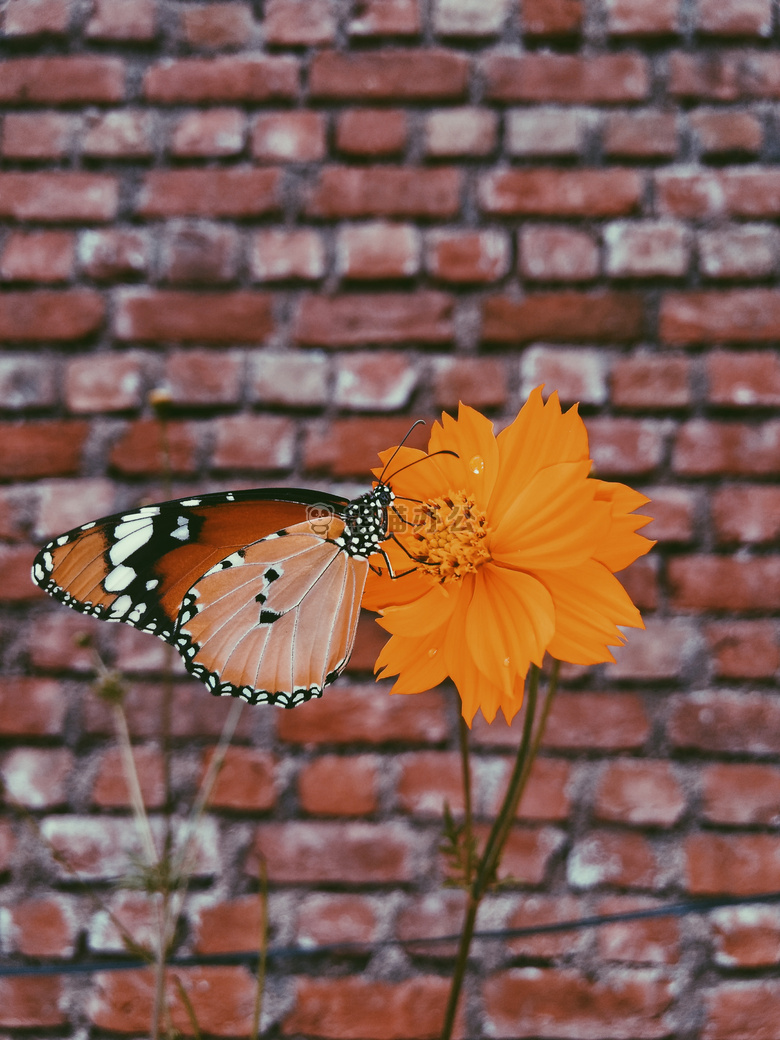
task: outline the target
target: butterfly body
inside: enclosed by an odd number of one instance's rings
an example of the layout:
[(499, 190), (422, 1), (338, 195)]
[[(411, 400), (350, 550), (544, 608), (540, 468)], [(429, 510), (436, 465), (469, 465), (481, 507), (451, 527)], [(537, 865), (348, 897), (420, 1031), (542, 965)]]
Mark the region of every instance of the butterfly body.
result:
[(85, 524), (49, 542), (37, 555), (31, 572), (34, 582), (65, 605), (104, 620), (125, 623), (166, 640), (182, 655), (188, 671), (205, 682), (212, 693), (290, 707), (316, 697), (341, 673), (351, 654), (370, 556), (378, 551), (388, 532), (388, 510), (395, 496), (388, 485), (380, 481), (373, 489), (351, 502), (325, 493), (291, 489), (263, 489), (198, 496), (132, 510)]

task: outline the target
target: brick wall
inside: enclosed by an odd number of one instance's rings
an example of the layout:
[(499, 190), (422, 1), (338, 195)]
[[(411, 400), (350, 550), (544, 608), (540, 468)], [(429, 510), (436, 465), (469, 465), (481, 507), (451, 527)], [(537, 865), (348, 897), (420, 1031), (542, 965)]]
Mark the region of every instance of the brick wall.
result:
[[(166, 806), (161, 748), (164, 645), (129, 628), (98, 625), (54, 605), (28, 583), (35, 544), (79, 522), (166, 494), (159, 435), (148, 392), (168, 389), (173, 493), (277, 483), (363, 488), (376, 450), (393, 442), (411, 422), (466, 400), (504, 423), (539, 382), (583, 406), (598, 472), (651, 494), (657, 549), (625, 578), (648, 623), (608, 669), (568, 669), (506, 862), (516, 882), (491, 900), (484, 925), (502, 927), (661, 904), (689, 895), (780, 890), (780, 702), (778, 695), (780, 360), (778, 105), (780, 90), (777, 13), (771, 0), (192, 0), (8, 0), (2, 7), (0, 232), (0, 573), (0, 776), (40, 829), (9, 808), (0, 822), (0, 940), (5, 957), (62, 959), (115, 953), (120, 945), (107, 917), (46, 851), (45, 838), (96, 882), (117, 874), (132, 827), (107, 710), (91, 695), (92, 659), (73, 637), (84, 630), (131, 681), (128, 710), (150, 808)], [(458, 929), (460, 896), (440, 889), (439, 833), (442, 797), (457, 805), (456, 706), (448, 690), (392, 700), (369, 676), (379, 633), (367, 622), (349, 673), (319, 701), (290, 712), (246, 709), (201, 840), (200, 879), (186, 918), (186, 948), (205, 953), (255, 946), (257, 852), (269, 858), (273, 943), (409, 937)], [(769, 905), (486, 945), (469, 981), (464, 1036), (774, 1040), (780, 1015), (780, 910)], [(406, 1039), (433, 1035), (452, 961), (405, 949), (373, 958), (273, 966), (267, 1015), (280, 1035)], [(0, 980), (0, 1029), (70, 1037), (98, 1027), (141, 1035), (148, 1026), (148, 983), (135, 973)], [(185, 803), (216, 739), (226, 707), (177, 671), (173, 695), (172, 803)], [(205, 968), (188, 976), (204, 1032), (240, 1034), (251, 1021), (251, 980), (242, 968)], [(475, 799), (481, 818), (490, 819), (518, 733), (476, 723)], [(143, 935), (147, 915), (136, 893), (106, 894), (111, 907)]]

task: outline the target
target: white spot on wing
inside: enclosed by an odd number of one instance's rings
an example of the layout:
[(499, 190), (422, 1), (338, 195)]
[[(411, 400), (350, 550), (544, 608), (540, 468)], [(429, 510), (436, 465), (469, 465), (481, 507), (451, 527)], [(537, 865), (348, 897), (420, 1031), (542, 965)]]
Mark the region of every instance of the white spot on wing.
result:
[(136, 572), (133, 568), (123, 565), (119, 565), (110, 571), (103, 583), (105, 590), (109, 592), (115, 592), (126, 588), (136, 578)]
[(153, 522), (149, 519), (142, 520), (140, 524), (124, 523), (117, 526), (114, 530), (114, 537), (118, 539), (111, 547), (109, 551), (109, 558), (113, 564), (118, 564), (125, 560), (149, 541), (153, 532)]
[(111, 606), (111, 612), (109, 620), (117, 620), (127, 613), (131, 609), (133, 605), (130, 595), (124, 595), (117, 598)]

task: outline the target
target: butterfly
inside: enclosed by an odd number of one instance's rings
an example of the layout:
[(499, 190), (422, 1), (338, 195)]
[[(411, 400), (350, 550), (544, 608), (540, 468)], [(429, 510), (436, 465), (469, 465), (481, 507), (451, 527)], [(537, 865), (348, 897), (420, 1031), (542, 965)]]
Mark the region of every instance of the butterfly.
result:
[(33, 582), (62, 603), (85, 614), (130, 625), (164, 639), (180, 653), (189, 672), (204, 682), (213, 694), (240, 697), (251, 703), (270, 703), (290, 708), (316, 697), (343, 672), (352, 650), (370, 558), (388, 536), (388, 515), (394, 499), (392, 488), (380, 477), (371, 490), (351, 501), (321, 492), (283, 488), (214, 493), (145, 506), (86, 523), (48, 542), (36, 556), (32, 569)]

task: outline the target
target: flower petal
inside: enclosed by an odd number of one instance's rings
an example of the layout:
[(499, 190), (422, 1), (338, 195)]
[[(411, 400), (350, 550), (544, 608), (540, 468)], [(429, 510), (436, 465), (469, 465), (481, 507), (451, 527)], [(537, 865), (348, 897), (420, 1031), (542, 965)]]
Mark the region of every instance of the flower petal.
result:
[(623, 484), (594, 480), (596, 487), (596, 499), (608, 502), (611, 508), (611, 516), (609, 528), (598, 542), (594, 554), (594, 558), (605, 564), (612, 572), (622, 570), (640, 556), (648, 552), (656, 542), (635, 533), (642, 527), (651, 521), (651, 517), (634, 514), (633, 511), (650, 501), (647, 497)]
[(621, 646), (626, 640), (616, 625), (644, 628), (641, 616), (623, 587), (604, 565), (594, 560), (565, 571), (538, 571), (536, 575), (549, 591), (555, 604), (555, 633), (547, 648), (549, 653), (560, 660), (576, 664), (591, 664), (615, 660), (607, 646)]
[(391, 693), (411, 694), (423, 692), (437, 686), (447, 678), (448, 673), (444, 648), (446, 633), (446, 625), (430, 635), (427, 640), (397, 636), (392, 636), (380, 653), (375, 668), (379, 679), (393, 674), (399, 677), (392, 688)]
[(536, 387), (512, 424), (499, 433), (497, 439), (500, 461), (497, 480), (489, 508), (494, 522), (499, 522), (519, 491), (526, 486), (540, 470), (557, 463), (583, 461), (589, 457), (587, 432), (575, 406), (562, 415), (557, 393), (551, 394), (545, 405), (542, 399), (542, 387)]
[(499, 454), (492, 422), (476, 410), (460, 403), (457, 421), (445, 413), (442, 417), (442, 424), (434, 423), (429, 444), (429, 452), (449, 450), (455, 452), (458, 457), (439, 455), (436, 460), (442, 472), (448, 476), (450, 482), (448, 490), (453, 491), (464, 490), (473, 495), (476, 503), (482, 510), (486, 509), (498, 474)]
[(383, 609), (379, 624), (392, 634), (408, 637), (421, 637), (427, 635), (449, 620), (455, 609), (462, 592), (462, 584), (450, 583), (447, 590), (440, 583), (435, 583), (420, 597), (408, 603)]
[(610, 510), (607, 503), (594, 501), (595, 484), (587, 479), (590, 463), (586, 461), (551, 466), (536, 474), (507, 510), (490, 540), (489, 549), (495, 560), (509, 566), (529, 571), (576, 566), (593, 555), (595, 547), (609, 530)]

